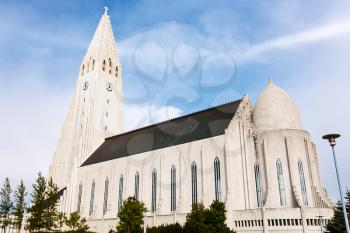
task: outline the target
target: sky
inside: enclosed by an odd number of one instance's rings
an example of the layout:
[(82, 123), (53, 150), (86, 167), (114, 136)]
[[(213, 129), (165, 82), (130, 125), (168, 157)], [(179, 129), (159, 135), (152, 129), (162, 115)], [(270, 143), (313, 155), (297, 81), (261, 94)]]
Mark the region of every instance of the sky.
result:
[(290, 95), (300, 110), (304, 127), (310, 133), (317, 148), (323, 185), (333, 200), (339, 199), (334, 167), (329, 144), (321, 139), (323, 134), (336, 132), (342, 135), (336, 147), (337, 156), (344, 187), (350, 188), (350, 170), (348, 166), (350, 159), (350, 126), (349, 122), (350, 106), (348, 102), (350, 95), (350, 2), (346, 0), (332, 1), (317, 0), (235, 1), (184, 1), (92, 0), (88, 1), (0, 0), (0, 183), (8, 176), (15, 187), (21, 178), (29, 188), (40, 170), (46, 175), (61, 130), (76, 83), (79, 67), (105, 6), (109, 7), (111, 20), (121, 59), (123, 74), (125, 129), (128, 130), (238, 99), (247, 94), (253, 104), (270, 77)]

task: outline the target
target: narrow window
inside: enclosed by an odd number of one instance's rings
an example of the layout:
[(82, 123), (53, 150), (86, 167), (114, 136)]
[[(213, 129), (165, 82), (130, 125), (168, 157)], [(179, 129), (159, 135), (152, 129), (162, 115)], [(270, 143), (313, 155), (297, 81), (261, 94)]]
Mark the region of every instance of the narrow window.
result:
[(81, 75), (84, 75), (85, 64), (84, 66), (83, 64), (82, 69)]
[(285, 189), (284, 182), (283, 173), (282, 164), (279, 158), (276, 162), (277, 174), (278, 184), (280, 200), (280, 205), (285, 207), (286, 203)]
[(105, 71), (106, 63), (106, 62), (107, 61), (103, 60), (102, 70)]
[(301, 160), (298, 161), (298, 166), (300, 182), (301, 189), (303, 201), (303, 204), (306, 206), (308, 206), (308, 201), (306, 185), (305, 180), (304, 172), (303, 168), (303, 164)]
[(260, 207), (262, 206), (262, 198), (261, 181), (261, 177), (260, 168), (258, 163), (257, 162), (254, 166), (255, 181), (256, 193), (257, 206)]
[(94, 58), (92, 61), (92, 70), (94, 70), (95, 62)]
[(80, 213), (81, 204), (82, 192), (83, 185), (80, 181), (78, 193), (77, 210), (77, 212)]
[(157, 171), (154, 169), (152, 172), (152, 193), (151, 208), (151, 212), (155, 212), (156, 211), (157, 199), (156, 201), (157, 195)]
[(175, 211), (176, 209), (176, 169), (174, 165), (173, 165), (171, 169), (171, 211)]
[(103, 216), (107, 211), (107, 207), (108, 195), (109, 181), (108, 176), (105, 180), (104, 195), (103, 210)]
[(118, 77), (118, 66), (116, 66), (115, 71), (115, 77)]
[(139, 174), (140, 173), (136, 172), (135, 177), (135, 186), (134, 195), (135, 199), (139, 200)]
[(109, 59), (109, 74), (113, 73), (112, 72), (112, 62), (110, 58)]
[(221, 201), (221, 181), (220, 164), (220, 160), (216, 157), (214, 161), (214, 170), (215, 188), (215, 198), (217, 201)]
[(89, 211), (89, 215), (91, 215), (92, 214), (94, 210), (93, 209), (94, 200), (95, 190), (95, 180), (93, 180), (92, 183), (91, 187), (90, 202)]
[(119, 192), (118, 207), (118, 213), (120, 212), (123, 202), (123, 175), (121, 175), (119, 181)]
[(195, 162), (192, 162), (191, 168), (191, 172), (192, 188), (192, 204), (196, 204), (197, 202), (197, 167)]

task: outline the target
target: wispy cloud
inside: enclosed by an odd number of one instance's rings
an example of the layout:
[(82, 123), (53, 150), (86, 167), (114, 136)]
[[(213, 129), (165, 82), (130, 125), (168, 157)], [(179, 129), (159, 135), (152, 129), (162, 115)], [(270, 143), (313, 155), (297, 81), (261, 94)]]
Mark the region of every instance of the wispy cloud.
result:
[(267, 52), (274, 50), (295, 48), (294, 47), (309, 43), (313, 43), (345, 35), (350, 33), (350, 19), (344, 19), (344, 20), (325, 25), (319, 27), (304, 31), (293, 33), (289, 35), (286, 35), (268, 40), (268, 41), (253, 45), (249, 48), (240, 56), (242, 60), (246, 61), (251, 59), (262, 55)]

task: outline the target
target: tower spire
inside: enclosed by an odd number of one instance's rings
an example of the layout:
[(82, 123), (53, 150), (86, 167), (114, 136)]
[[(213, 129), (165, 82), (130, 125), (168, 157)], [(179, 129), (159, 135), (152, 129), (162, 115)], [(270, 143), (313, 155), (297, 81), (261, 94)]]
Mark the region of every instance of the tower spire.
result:
[(120, 68), (119, 66), (120, 62), (118, 52), (116, 45), (110, 20), (109, 11), (108, 7), (104, 7), (104, 13), (101, 18), (83, 60), (81, 67), (81, 76), (99, 67), (105, 71), (116, 76)]

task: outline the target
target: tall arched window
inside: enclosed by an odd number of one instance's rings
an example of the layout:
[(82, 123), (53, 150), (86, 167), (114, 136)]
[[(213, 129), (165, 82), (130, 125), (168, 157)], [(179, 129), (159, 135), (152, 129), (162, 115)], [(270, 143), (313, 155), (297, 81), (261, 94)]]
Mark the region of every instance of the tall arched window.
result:
[(90, 202), (89, 211), (89, 215), (91, 215), (92, 214), (94, 210), (93, 209), (94, 200), (95, 190), (95, 180), (93, 180), (92, 183), (91, 187)]
[(308, 205), (308, 201), (306, 185), (305, 180), (304, 172), (303, 168), (303, 164), (301, 160), (299, 160), (298, 163), (299, 176), (300, 180), (301, 190), (303, 199), (303, 203), (306, 207)]
[(256, 190), (256, 194), (257, 206), (260, 207), (262, 206), (262, 197), (261, 182), (261, 178), (260, 167), (258, 163), (257, 162), (254, 166), (255, 183)]
[(156, 211), (157, 199), (156, 201), (157, 197), (157, 171), (154, 169), (152, 172), (152, 193), (151, 208), (151, 212), (155, 212)]
[(103, 215), (107, 212), (107, 208), (108, 196), (109, 180), (109, 179), (107, 176), (105, 180), (104, 195), (103, 210)]
[(285, 206), (286, 204), (285, 187), (284, 184), (283, 171), (282, 164), (279, 158), (276, 162), (277, 175), (278, 183), (279, 192), (280, 200), (280, 204), (281, 206)]
[(92, 61), (92, 70), (94, 70), (95, 62), (94, 58)]
[(82, 69), (81, 75), (84, 75), (85, 68), (85, 64), (84, 66), (83, 64)]
[(176, 169), (174, 165), (173, 165), (171, 169), (171, 211), (175, 211), (176, 209)]
[(123, 175), (121, 175), (119, 181), (119, 191), (118, 206), (118, 213), (120, 212), (123, 202)]
[(221, 179), (220, 164), (220, 160), (216, 157), (214, 161), (214, 170), (215, 188), (215, 199), (219, 201), (221, 201)]
[(191, 173), (192, 189), (192, 204), (196, 204), (197, 202), (197, 167), (195, 162), (193, 160), (191, 167)]
[(77, 212), (80, 213), (81, 204), (82, 192), (83, 185), (80, 181), (78, 193), (77, 210)]
[(136, 172), (135, 177), (135, 186), (134, 195), (135, 199), (139, 200), (137, 199), (139, 199), (139, 174), (140, 173)]

